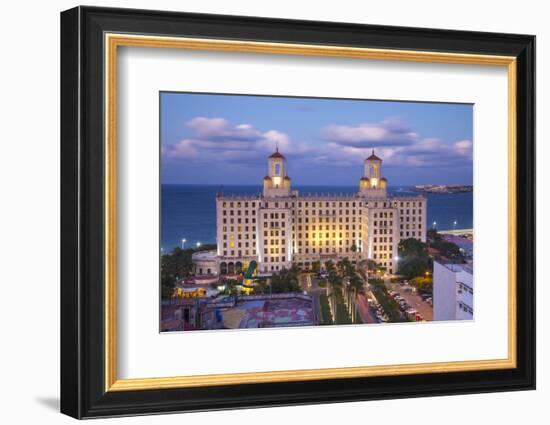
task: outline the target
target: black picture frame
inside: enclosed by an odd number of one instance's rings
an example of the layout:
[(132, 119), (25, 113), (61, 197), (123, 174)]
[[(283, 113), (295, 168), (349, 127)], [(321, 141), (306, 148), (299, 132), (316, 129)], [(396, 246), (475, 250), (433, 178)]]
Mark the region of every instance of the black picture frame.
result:
[[(306, 404), (535, 389), (535, 37), (530, 35), (504, 34), (321, 22), (91, 7), (77, 7), (61, 13), (61, 332), (61, 413), (80, 418)], [(104, 36), (105, 32), (130, 33), (340, 46), (513, 56), (517, 58), (517, 270), (521, 271), (517, 276), (517, 367), (512, 369), (288, 382), (132, 391), (105, 392), (104, 296), (104, 158)]]

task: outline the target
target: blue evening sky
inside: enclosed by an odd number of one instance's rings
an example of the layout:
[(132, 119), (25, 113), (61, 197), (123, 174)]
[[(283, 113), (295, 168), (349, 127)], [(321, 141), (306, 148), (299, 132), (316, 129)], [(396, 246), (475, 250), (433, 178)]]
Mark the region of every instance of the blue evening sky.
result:
[(161, 97), (161, 183), (192, 184), (260, 184), (266, 172), (266, 159), (279, 145), (279, 151), (287, 157), (288, 173), (294, 185), (357, 185), (362, 173), (362, 161), (374, 150), (383, 161), (382, 173), (391, 185), (438, 184), (472, 184), (473, 105), (458, 104), (357, 100), (202, 94), (162, 92)]

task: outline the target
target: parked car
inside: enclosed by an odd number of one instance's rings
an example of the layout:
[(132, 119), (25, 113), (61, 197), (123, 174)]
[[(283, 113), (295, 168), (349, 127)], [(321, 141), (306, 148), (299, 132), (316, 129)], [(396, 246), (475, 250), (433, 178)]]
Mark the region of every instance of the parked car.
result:
[(406, 311), (406, 316), (407, 316), (409, 320), (416, 320), (416, 316), (417, 312), (415, 309), (411, 308), (407, 310)]

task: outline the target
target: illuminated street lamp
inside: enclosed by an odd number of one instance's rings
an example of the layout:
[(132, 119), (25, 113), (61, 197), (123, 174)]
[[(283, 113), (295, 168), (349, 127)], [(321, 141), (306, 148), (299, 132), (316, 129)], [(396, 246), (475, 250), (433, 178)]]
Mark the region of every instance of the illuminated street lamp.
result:
[(199, 248), (201, 246), (201, 242), (200, 241), (196, 243), (197, 248)]
[(186, 240), (184, 237), (182, 240), (181, 238), (182, 249), (184, 249), (184, 247)]
[(435, 222), (434, 220), (432, 226), (435, 230), (437, 224), (436, 220)]
[(458, 221), (454, 221), (453, 224), (453, 230), (456, 230), (457, 222)]

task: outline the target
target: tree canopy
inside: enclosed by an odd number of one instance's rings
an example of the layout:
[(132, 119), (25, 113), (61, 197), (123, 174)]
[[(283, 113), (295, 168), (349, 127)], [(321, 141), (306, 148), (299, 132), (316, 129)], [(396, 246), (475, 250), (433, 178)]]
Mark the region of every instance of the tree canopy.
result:
[(398, 266), (398, 273), (409, 279), (423, 275), (431, 270), (432, 263), (428, 253), (426, 244), (414, 238), (409, 238), (401, 241), (398, 246), (398, 253), (399, 257)]
[(195, 248), (182, 249), (178, 247), (174, 248), (172, 252), (161, 255), (161, 295), (163, 299), (167, 299), (171, 297), (177, 280), (180, 279), (191, 276), (193, 272), (192, 255), (194, 252), (211, 250), (216, 248), (215, 245), (204, 245), (199, 248), (193, 249)]

